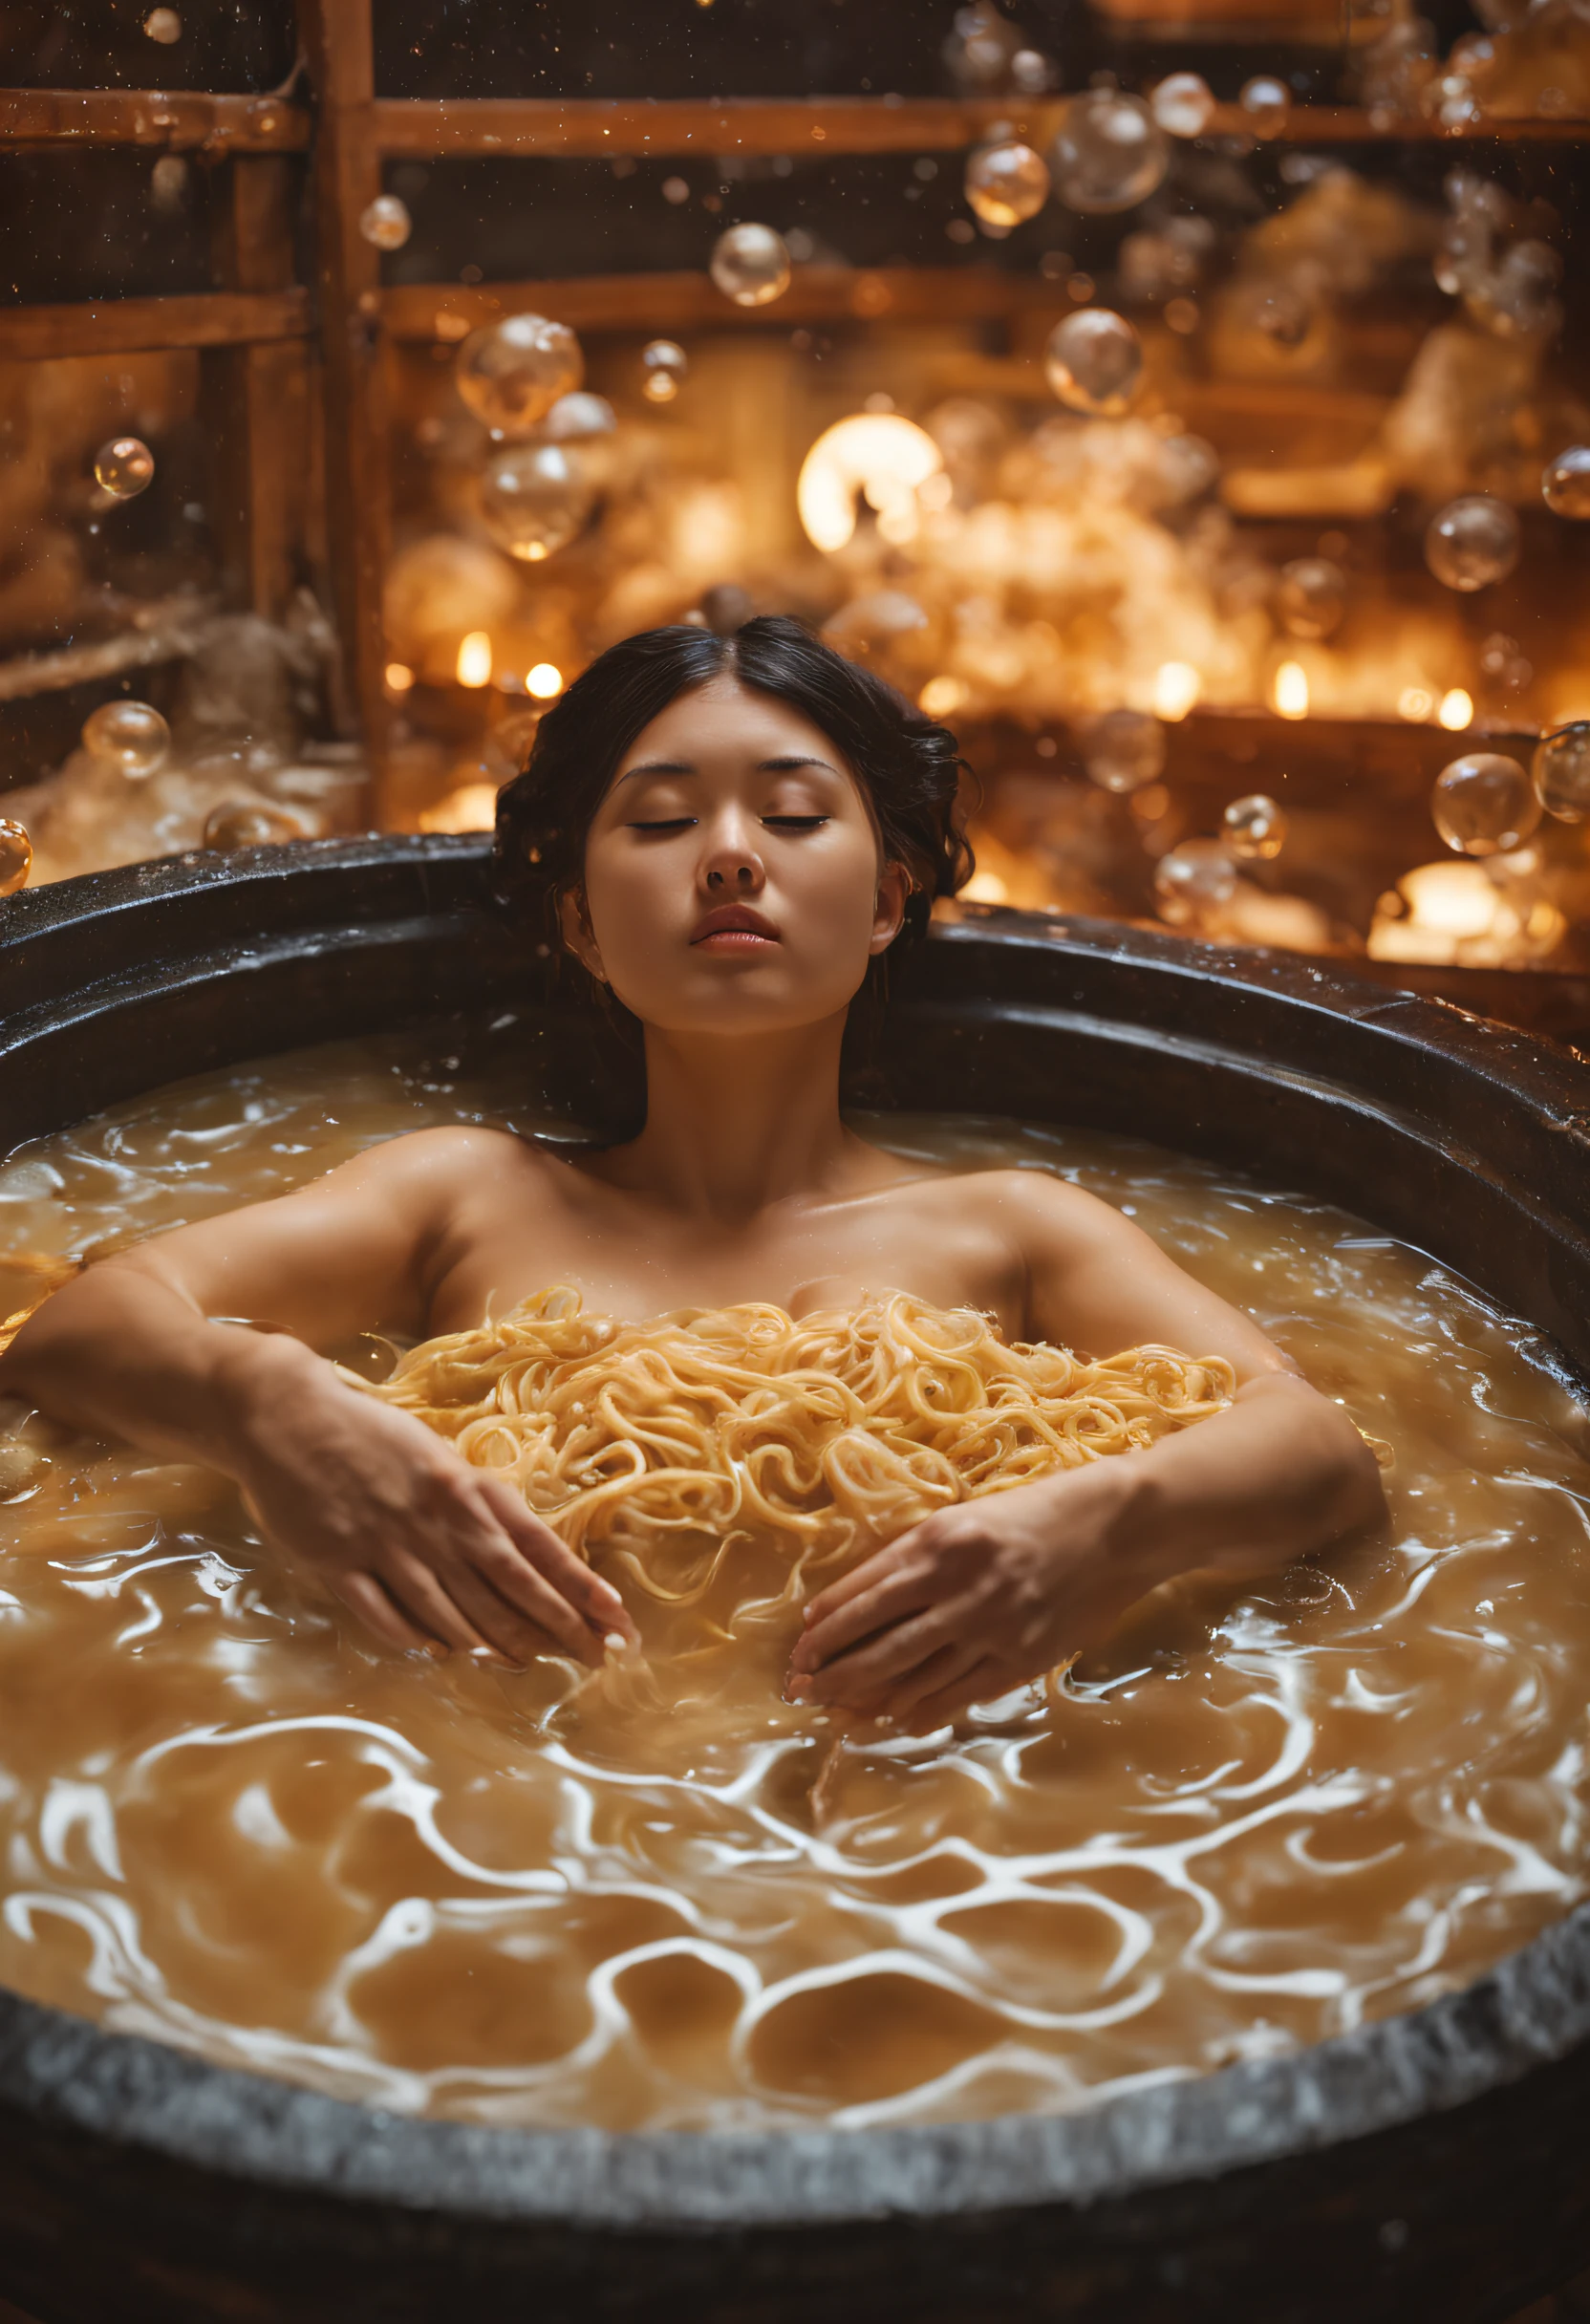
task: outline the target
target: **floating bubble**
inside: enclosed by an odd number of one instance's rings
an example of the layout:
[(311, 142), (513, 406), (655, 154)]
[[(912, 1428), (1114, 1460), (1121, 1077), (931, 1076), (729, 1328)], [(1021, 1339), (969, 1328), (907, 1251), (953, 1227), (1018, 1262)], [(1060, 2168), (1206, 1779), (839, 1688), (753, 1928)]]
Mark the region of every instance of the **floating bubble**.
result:
[(1011, 59), (1010, 77), (1013, 88), (1023, 95), (1042, 95), (1056, 86), (1058, 77), (1054, 62), (1042, 52), (1028, 48), (1018, 50)]
[(592, 487), (573, 454), (559, 443), (540, 442), (508, 446), (490, 459), (481, 480), (481, 512), (493, 536), (517, 558), (526, 562), (542, 562), (573, 539), (585, 525), (594, 499)]
[(1300, 347), (1308, 337), (1315, 319), (1313, 307), (1295, 285), (1279, 281), (1259, 286), (1252, 306), (1250, 321), (1275, 346), (1290, 351)]
[(689, 361), (682, 348), (666, 338), (651, 341), (643, 350), (641, 356), (643, 392), (649, 400), (658, 404), (672, 401), (688, 374)]
[(183, 25), (180, 13), (170, 7), (162, 6), (153, 9), (144, 18), (142, 28), (146, 36), (161, 45), (174, 45), (182, 36)]
[(1502, 693), (1516, 692), (1528, 686), (1534, 675), (1533, 666), (1523, 655), (1517, 640), (1505, 633), (1496, 632), (1489, 635), (1482, 643), (1478, 656), (1478, 668), (1483, 678)]
[(1141, 378), (1143, 356), (1137, 334), (1129, 322), (1111, 310), (1087, 307), (1064, 318), (1050, 334), (1045, 351), (1045, 373), (1054, 395), (1070, 409), (1099, 417), (1119, 417), (1128, 409)]
[(1285, 83), (1272, 75), (1257, 75), (1244, 84), (1239, 94), (1238, 104), (1251, 129), (1259, 138), (1275, 137), (1284, 127), (1291, 109), (1291, 95)]
[(1124, 236), (1117, 251), (1118, 278), (1123, 298), (1135, 303), (1157, 304), (1198, 286), (1214, 239), (1206, 220), (1191, 218), (1171, 221), (1164, 230), (1138, 229)]
[(1154, 887), (1161, 916), (1173, 926), (1196, 926), (1230, 903), (1236, 892), (1237, 873), (1230, 852), (1220, 842), (1206, 838), (1184, 841), (1161, 858), (1155, 869)]
[(1066, 205), (1083, 214), (1105, 214), (1135, 206), (1154, 192), (1166, 176), (1170, 156), (1169, 140), (1142, 99), (1114, 88), (1097, 88), (1082, 93), (1068, 101), (1050, 156), (1055, 191)]
[(358, 224), (361, 237), (383, 252), (397, 250), (408, 243), (412, 230), (412, 220), (406, 204), (398, 196), (383, 194), (372, 201), (361, 213)]
[(151, 174), (151, 197), (154, 207), (164, 216), (178, 215), (185, 205), (189, 182), (188, 164), (181, 155), (161, 155), (155, 162)]
[(1130, 795), (1159, 779), (1166, 762), (1165, 735), (1159, 721), (1148, 714), (1119, 707), (1090, 721), (1082, 735), (1082, 746), (1088, 776), (1099, 787), (1118, 795)]
[(1562, 272), (1561, 259), (1550, 246), (1533, 239), (1515, 243), (1494, 268), (1482, 271), (1465, 287), (1465, 302), (1469, 312), (1497, 337), (1537, 337), (1553, 334), (1561, 324), (1562, 309), (1556, 293)]
[(101, 489), (118, 500), (128, 500), (142, 492), (154, 479), (156, 463), (150, 448), (139, 438), (128, 436), (114, 439), (102, 444), (95, 455), (94, 475)]
[(9, 896), (18, 892), (27, 882), (32, 867), (33, 851), (30, 836), (23, 825), (10, 818), (0, 818), (0, 896)]
[(1050, 193), (1050, 176), (1042, 158), (1028, 145), (1016, 140), (979, 147), (969, 158), (965, 177), (966, 200), (982, 224), (1008, 230), (1029, 220), (1042, 207)]
[(1541, 482), (1542, 496), (1547, 506), (1558, 515), (1576, 520), (1590, 520), (1590, 446), (1570, 446), (1553, 458), (1543, 472)]
[(1277, 593), (1277, 608), (1287, 633), (1302, 639), (1318, 641), (1331, 635), (1339, 625), (1345, 608), (1347, 587), (1345, 575), (1335, 562), (1322, 557), (1305, 557), (1290, 561), (1282, 568)]
[(1544, 739), (1534, 752), (1532, 771), (1535, 790), (1545, 811), (1565, 824), (1590, 821), (1590, 721), (1581, 721), (1571, 723)]
[(1207, 82), (1195, 72), (1180, 72), (1162, 79), (1151, 92), (1150, 108), (1154, 120), (1167, 134), (1183, 139), (1194, 139), (1202, 135), (1214, 116), (1215, 101)]
[(535, 427), (560, 398), (582, 384), (585, 363), (577, 337), (567, 326), (529, 312), (478, 329), (463, 339), (455, 361), (455, 378), (461, 397), (469, 409), (492, 430), (508, 435), (521, 435)]
[(941, 56), (957, 88), (968, 94), (992, 92), (1001, 86), (1013, 73), (1016, 57), (1024, 50), (1021, 32), (988, 0), (974, 0), (974, 4), (956, 9), (951, 32), (942, 44)]
[(1447, 765), (1434, 782), (1430, 802), (1432, 819), (1441, 838), (1456, 852), (1476, 858), (1511, 851), (1527, 840), (1540, 823), (1541, 805), (1523, 767), (1515, 760), (1502, 754), (1479, 752), (1463, 755)]
[(164, 762), (170, 747), (170, 731), (162, 715), (149, 704), (135, 700), (118, 700), (105, 703), (89, 716), (81, 731), (81, 742), (93, 758), (114, 766), (129, 779), (140, 780), (156, 772)]
[(212, 811), (204, 824), (202, 843), (205, 848), (224, 851), (283, 843), (304, 836), (300, 825), (290, 816), (256, 802), (224, 803)]
[(783, 237), (766, 225), (747, 223), (729, 227), (716, 242), (710, 263), (710, 273), (719, 290), (740, 307), (759, 307), (778, 299), (788, 288), (791, 278), (791, 262)]
[(1244, 860), (1272, 860), (1280, 853), (1288, 834), (1288, 818), (1276, 800), (1264, 794), (1249, 794), (1230, 802), (1222, 813), (1223, 843), (1233, 855)]
[(1428, 568), (1445, 587), (1470, 593), (1506, 576), (1516, 565), (1520, 551), (1520, 527), (1513, 507), (1487, 494), (1463, 495), (1439, 509), (1427, 527), (1425, 551)]
[(546, 440), (558, 442), (591, 439), (615, 432), (616, 420), (612, 406), (606, 398), (581, 389), (560, 398), (543, 420), (539, 433)]

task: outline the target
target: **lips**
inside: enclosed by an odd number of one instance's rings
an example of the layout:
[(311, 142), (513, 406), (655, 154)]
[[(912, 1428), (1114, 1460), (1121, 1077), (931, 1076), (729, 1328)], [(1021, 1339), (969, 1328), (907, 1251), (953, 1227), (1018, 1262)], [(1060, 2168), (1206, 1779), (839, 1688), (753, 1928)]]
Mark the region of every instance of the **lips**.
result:
[(720, 906), (705, 915), (698, 924), (691, 940), (693, 947), (724, 954), (752, 954), (779, 941), (779, 931), (763, 915), (745, 905)]

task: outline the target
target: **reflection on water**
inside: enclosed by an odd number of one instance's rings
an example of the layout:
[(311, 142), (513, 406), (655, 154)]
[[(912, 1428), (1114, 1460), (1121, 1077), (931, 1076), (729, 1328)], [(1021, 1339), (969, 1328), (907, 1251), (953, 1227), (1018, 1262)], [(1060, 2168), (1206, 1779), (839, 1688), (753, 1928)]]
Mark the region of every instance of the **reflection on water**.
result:
[[(0, 1570), (0, 1979), (42, 2000), (373, 2103), (489, 2121), (650, 2126), (929, 2120), (1075, 2105), (1107, 2091), (1287, 2048), (1418, 2003), (1474, 1975), (1584, 1894), (1590, 1570), (1576, 1414), (1514, 1326), (1444, 1271), (1342, 1215), (1121, 1139), (896, 1120), (892, 1143), (1079, 1175), (1257, 1318), (1363, 1426), (1395, 1445), (1391, 1527), (1235, 1599), (1191, 1582), (1160, 1593), (1049, 1701), (1023, 1693), (978, 1715), (957, 1740), (858, 1742), (778, 1700), (763, 1658), (722, 1699), (659, 1718), (613, 1683), (577, 1689), (562, 1665), (518, 1674), (391, 1657), (260, 1558), (232, 1489), (204, 1473), (27, 1428), (50, 1463), (6, 1509)], [(26, 1150), (0, 1173), (0, 1216), (13, 1255), (75, 1252), (278, 1191), (377, 1138), (437, 1119), (513, 1116), (511, 1068), (488, 1047), (464, 1070), (414, 1039), (318, 1051), (168, 1091)], [(0, 1286), (17, 1305), (34, 1279), (22, 1264)]]

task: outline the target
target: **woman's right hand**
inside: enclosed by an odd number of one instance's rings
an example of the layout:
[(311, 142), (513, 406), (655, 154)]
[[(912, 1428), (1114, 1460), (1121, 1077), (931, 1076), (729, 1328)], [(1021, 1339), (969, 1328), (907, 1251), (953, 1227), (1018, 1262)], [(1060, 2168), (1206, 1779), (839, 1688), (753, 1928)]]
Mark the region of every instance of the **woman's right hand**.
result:
[(600, 1665), (611, 1633), (632, 1643), (637, 1634), (619, 1596), (530, 1511), (506, 1480), (471, 1466), (421, 1422), (339, 1381), (328, 1363), (292, 1339), (255, 1340), (233, 1373), (239, 1418), (233, 1473), (268, 1543), (287, 1560), (313, 1572), (380, 1637), (399, 1648), (483, 1650), (516, 1664), (546, 1653)]

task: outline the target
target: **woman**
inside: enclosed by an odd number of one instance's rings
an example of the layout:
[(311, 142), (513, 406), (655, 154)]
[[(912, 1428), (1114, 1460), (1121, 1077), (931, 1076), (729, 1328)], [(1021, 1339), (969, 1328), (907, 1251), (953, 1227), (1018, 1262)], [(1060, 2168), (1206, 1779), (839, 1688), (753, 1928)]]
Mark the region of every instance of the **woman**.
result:
[(342, 1384), (316, 1351), (372, 1326), (420, 1336), (462, 1329), (556, 1281), (576, 1286), (590, 1309), (638, 1320), (675, 1308), (770, 1300), (799, 1314), (892, 1289), (994, 1313), (1010, 1338), (1042, 1338), (1100, 1355), (1149, 1341), (1231, 1361), (1240, 1385), (1225, 1412), (1152, 1447), (935, 1514), (829, 1588), (808, 1607), (788, 1677), (793, 1696), (926, 1731), (1089, 1645), (1143, 1592), (1189, 1566), (1246, 1576), (1310, 1550), (1383, 1513), (1377, 1468), (1355, 1430), (1245, 1318), (1192, 1281), (1122, 1216), (1069, 1184), (1025, 1170), (962, 1175), (892, 1158), (846, 1129), (838, 1106), (841, 1046), (851, 1003), (968, 867), (953, 820), (958, 760), (951, 735), (785, 619), (756, 619), (728, 640), (688, 627), (652, 631), (601, 656), (542, 723), (526, 768), (500, 800), (497, 857), (504, 898), (638, 1022), (644, 1050), (645, 1125), (629, 1143), (570, 1157), (492, 1130), (441, 1128), (393, 1140), (287, 1197), (173, 1232), (95, 1265), (32, 1317), (0, 1364), (0, 1386), (68, 1422), (218, 1468), (238, 1481), (268, 1544), (313, 1568), (393, 1646), (601, 1660), (608, 1639), (634, 1635), (620, 1600), (497, 1479), (468, 1466), (417, 1420)]

